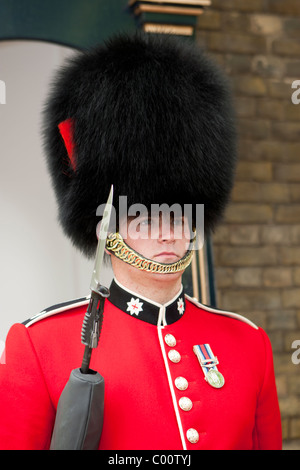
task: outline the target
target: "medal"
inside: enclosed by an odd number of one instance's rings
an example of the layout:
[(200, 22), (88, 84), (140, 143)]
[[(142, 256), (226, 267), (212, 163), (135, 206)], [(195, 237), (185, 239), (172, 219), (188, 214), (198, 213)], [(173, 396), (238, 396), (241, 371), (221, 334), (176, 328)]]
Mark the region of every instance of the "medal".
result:
[(207, 372), (206, 377), (206, 379), (211, 386), (215, 388), (222, 388), (225, 382), (223, 375), (217, 370), (211, 369)]
[(194, 345), (193, 350), (199, 362), (204, 374), (205, 380), (214, 388), (220, 388), (224, 386), (225, 382), (223, 375), (219, 372), (217, 368), (217, 364), (219, 364), (218, 358), (214, 355), (209, 344), (204, 344), (200, 345)]

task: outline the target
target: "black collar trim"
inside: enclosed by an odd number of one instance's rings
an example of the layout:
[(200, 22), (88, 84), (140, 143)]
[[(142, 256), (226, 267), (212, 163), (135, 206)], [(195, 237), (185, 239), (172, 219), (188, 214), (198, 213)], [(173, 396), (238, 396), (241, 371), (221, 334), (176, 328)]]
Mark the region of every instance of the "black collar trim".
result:
[(179, 293), (171, 300), (165, 304), (160, 304), (144, 297), (134, 292), (129, 290), (123, 286), (114, 278), (110, 287), (110, 295), (108, 299), (111, 303), (129, 315), (135, 318), (149, 323), (154, 325), (163, 326), (171, 324), (179, 320), (185, 312), (185, 298), (182, 286)]

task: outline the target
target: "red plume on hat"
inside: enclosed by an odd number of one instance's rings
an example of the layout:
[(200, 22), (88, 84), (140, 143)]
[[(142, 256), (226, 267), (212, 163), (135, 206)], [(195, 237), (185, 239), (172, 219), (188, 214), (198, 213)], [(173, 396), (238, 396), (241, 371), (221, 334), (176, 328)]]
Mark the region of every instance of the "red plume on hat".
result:
[(204, 227), (206, 234), (213, 230), (222, 215), (230, 194), (236, 157), (234, 117), (228, 81), (218, 66), (213, 62), (195, 45), (174, 37), (137, 33), (132, 36), (120, 35), (92, 49), (78, 53), (57, 73), (45, 109), (44, 136), (47, 161), (59, 207), (59, 219), (66, 233), (77, 247), (88, 256), (93, 256), (97, 245), (96, 228), (99, 219), (96, 215), (97, 207), (106, 201), (110, 186), (114, 184), (114, 206), (118, 209), (118, 196), (127, 196), (127, 204), (141, 203), (148, 207), (152, 204), (204, 204)]
[(73, 127), (74, 123), (71, 117), (62, 122), (58, 125), (59, 130), (63, 139), (70, 162), (71, 168), (72, 166), (73, 171), (76, 171), (75, 150), (74, 146), (73, 131)]

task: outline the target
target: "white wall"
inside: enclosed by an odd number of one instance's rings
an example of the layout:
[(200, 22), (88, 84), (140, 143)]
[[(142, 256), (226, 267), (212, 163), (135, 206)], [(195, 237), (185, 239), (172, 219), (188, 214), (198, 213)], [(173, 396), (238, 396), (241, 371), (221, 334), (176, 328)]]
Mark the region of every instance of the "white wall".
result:
[[(46, 167), (41, 140), (41, 111), (53, 72), (73, 51), (67, 48), (47, 43), (31, 41), (2, 41), (0, 45), (0, 80), (4, 81), (6, 86), (6, 104), (0, 104), (0, 291), (1, 298), (0, 315), (0, 351), (10, 326), (14, 323), (23, 321), (47, 307), (60, 302), (88, 294), (93, 266), (93, 261), (88, 261), (75, 249), (64, 235), (57, 221), (56, 203)], [(106, 270), (103, 282), (109, 284), (112, 276), (110, 268)]]

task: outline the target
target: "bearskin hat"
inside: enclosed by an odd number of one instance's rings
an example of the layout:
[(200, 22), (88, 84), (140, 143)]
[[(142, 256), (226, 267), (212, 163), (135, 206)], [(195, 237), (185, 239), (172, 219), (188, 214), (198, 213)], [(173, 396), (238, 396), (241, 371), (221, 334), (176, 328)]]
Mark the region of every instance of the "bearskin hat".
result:
[(232, 187), (236, 155), (234, 115), (229, 84), (219, 67), (195, 45), (181, 39), (163, 35), (137, 33), (132, 35), (118, 35), (91, 50), (81, 51), (57, 72), (44, 111), (44, 126), (43, 131), (47, 161), (58, 203), (60, 224), (74, 244), (89, 257), (94, 255), (97, 244), (96, 228), (99, 218), (96, 214), (97, 207), (106, 201), (112, 183), (114, 187), (114, 206), (117, 210), (119, 196), (127, 196), (127, 204), (143, 203), (147, 208), (152, 204), (204, 204), (204, 228), (206, 235), (213, 230), (223, 213)]

